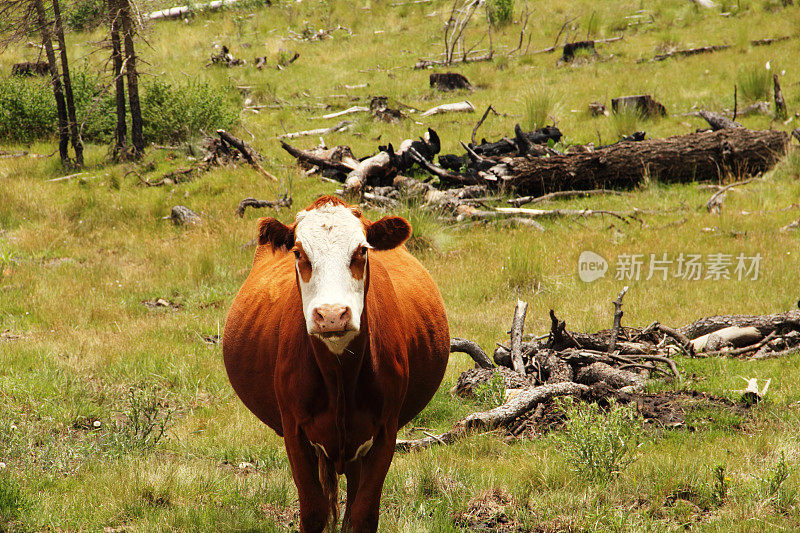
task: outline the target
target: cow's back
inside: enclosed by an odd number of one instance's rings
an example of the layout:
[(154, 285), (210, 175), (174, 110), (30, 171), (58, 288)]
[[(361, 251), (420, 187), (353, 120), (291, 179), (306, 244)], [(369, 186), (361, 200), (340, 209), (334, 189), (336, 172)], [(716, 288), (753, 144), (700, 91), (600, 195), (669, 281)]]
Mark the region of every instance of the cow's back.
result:
[[(402, 326), (408, 346), (409, 368), (409, 383), (405, 400), (400, 415), (398, 427), (406, 424), (424, 408), (438, 389), (447, 366), (450, 344), (449, 329), (443, 302), (438, 289), (426, 269), (407, 250), (404, 245), (392, 250), (371, 252), (370, 261), (375, 261), (385, 268), (397, 294), (403, 316), (397, 318), (402, 321)], [(371, 285), (369, 290), (376, 288)]]

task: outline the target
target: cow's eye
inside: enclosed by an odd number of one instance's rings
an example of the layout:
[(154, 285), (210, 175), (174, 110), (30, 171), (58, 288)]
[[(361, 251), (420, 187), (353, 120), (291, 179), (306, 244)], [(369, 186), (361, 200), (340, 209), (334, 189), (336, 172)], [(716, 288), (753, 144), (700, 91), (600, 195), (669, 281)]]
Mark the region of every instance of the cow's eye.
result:
[(357, 253), (362, 258), (367, 256), (367, 252), (368, 248), (364, 246), (362, 246), (358, 248)]
[(297, 260), (299, 260), (301, 257), (301, 255), (299, 251), (297, 250), (293, 250), (294, 255)]

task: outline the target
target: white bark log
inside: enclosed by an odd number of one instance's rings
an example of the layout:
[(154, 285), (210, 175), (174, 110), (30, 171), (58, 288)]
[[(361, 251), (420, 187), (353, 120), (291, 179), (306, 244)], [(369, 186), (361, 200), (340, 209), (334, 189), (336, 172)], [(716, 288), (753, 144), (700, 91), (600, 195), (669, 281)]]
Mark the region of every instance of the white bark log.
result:
[(468, 101), (439, 105), (428, 110), (421, 114), (421, 117), (425, 117), (443, 113), (456, 112), (474, 112), (475, 110), (474, 106)]

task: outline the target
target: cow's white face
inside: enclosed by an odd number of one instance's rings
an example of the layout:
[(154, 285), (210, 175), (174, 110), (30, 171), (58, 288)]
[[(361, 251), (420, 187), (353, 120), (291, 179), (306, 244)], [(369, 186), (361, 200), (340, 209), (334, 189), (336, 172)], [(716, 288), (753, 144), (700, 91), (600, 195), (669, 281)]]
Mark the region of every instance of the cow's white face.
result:
[(411, 231), (407, 221), (398, 217), (386, 217), (374, 223), (365, 225), (357, 208), (351, 208), (336, 198), (324, 197), (311, 209), (299, 212), (294, 226), (286, 226), (272, 218), (260, 219), (260, 244), (271, 244), (274, 249), (284, 248), (294, 253), (298, 281), (307, 333), (321, 339), (332, 353), (341, 354), (360, 332), (367, 285), (367, 267), (369, 250), (386, 250), (398, 246), (407, 239)]
[(298, 212), (296, 220), (294, 254), (307, 331), (321, 339), (333, 353), (340, 354), (359, 333), (366, 288), (366, 264), (368, 251), (371, 247), (367, 241), (363, 225), (350, 208), (340, 205), (326, 204), (316, 209)]

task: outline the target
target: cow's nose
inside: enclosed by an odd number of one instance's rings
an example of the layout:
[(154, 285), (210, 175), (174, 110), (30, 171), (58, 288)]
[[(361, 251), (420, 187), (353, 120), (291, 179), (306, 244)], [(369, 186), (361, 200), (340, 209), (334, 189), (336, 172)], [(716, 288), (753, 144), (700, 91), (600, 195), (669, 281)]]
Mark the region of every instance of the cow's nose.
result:
[(314, 325), (319, 332), (332, 332), (345, 331), (352, 316), (350, 308), (342, 305), (320, 305), (314, 309), (313, 314)]

